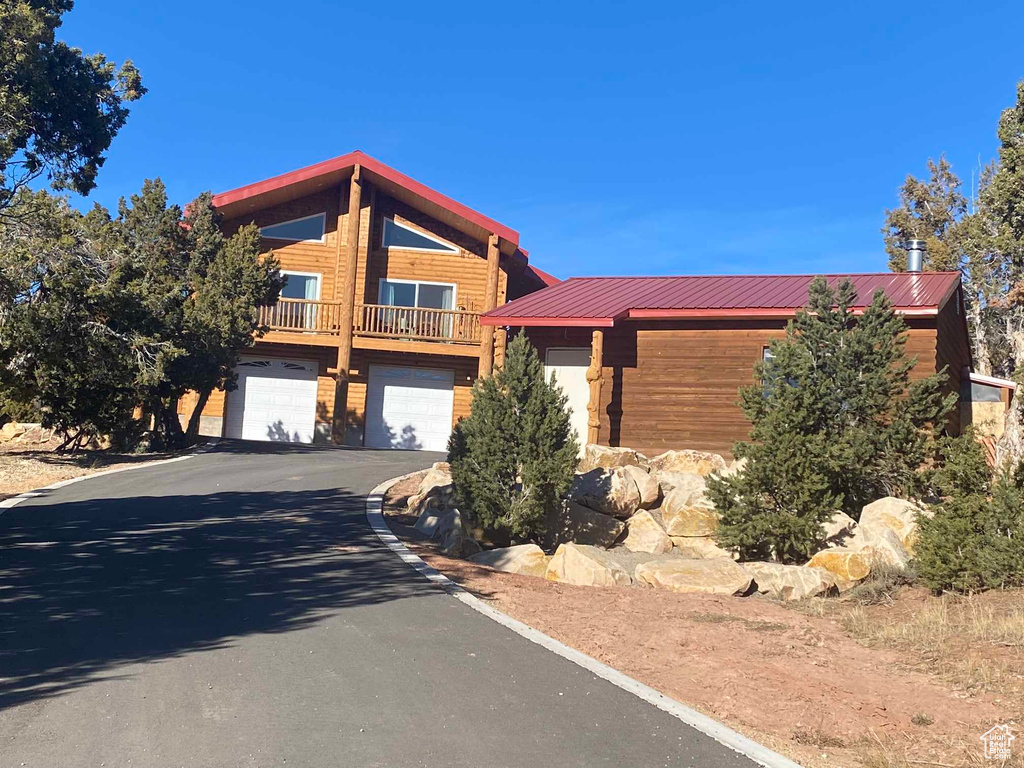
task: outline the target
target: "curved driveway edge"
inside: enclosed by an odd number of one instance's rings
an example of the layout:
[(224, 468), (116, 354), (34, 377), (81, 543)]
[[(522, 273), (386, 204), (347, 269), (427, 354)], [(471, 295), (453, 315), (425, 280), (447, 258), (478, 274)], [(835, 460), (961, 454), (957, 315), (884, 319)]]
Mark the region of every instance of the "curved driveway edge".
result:
[(390, 486), (416, 473), (411, 473), (384, 482), (375, 487), (366, 498), (366, 516), (370, 526), (380, 541), (405, 562), (427, 579), (443, 588), (446, 593), (479, 613), (509, 629), (528, 640), (585, 669), (595, 675), (667, 713), (726, 747), (767, 768), (802, 768), (799, 764), (769, 749), (734, 730), (603, 663), (499, 611), (473, 595), (429, 565), (407, 547), (388, 527), (383, 512), (383, 495)]
[(77, 476), (53, 483), (49, 485), (20, 493), (6, 499), (0, 500), (0, 515), (6, 509), (14, 507), (25, 501), (42, 496), (47, 491), (56, 490), (86, 480), (129, 471), (184, 461), (206, 453), (218, 445), (220, 438), (213, 438), (179, 456), (163, 459), (156, 459), (128, 466), (118, 467)]

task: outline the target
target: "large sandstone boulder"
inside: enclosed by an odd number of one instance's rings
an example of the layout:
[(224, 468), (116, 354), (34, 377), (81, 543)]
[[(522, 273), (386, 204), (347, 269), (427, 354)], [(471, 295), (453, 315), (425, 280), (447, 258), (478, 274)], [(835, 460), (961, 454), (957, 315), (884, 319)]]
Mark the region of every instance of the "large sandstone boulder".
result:
[(870, 550), (872, 554), (872, 564), (883, 563), (901, 570), (906, 569), (910, 562), (911, 556), (895, 532), (888, 528), (880, 530), (858, 531), (857, 549)]
[(803, 599), (825, 593), (836, 588), (835, 576), (823, 568), (763, 562), (747, 562), (741, 566), (753, 575), (759, 593), (773, 595), (787, 601)]
[(27, 428), (17, 422), (12, 421), (5, 424), (0, 428), (0, 442), (5, 442), (13, 440), (20, 437), (25, 434)]
[(913, 545), (917, 536), (917, 514), (927, 511), (912, 502), (894, 497), (886, 497), (866, 505), (862, 510), (859, 523), (859, 533), (869, 539), (887, 529), (892, 530), (909, 553), (913, 554)]
[(691, 472), (660, 472), (655, 475), (659, 483), (663, 496), (673, 491), (678, 491), (694, 501), (704, 497), (707, 486), (705, 478), (698, 474)]
[(844, 547), (832, 547), (816, 553), (807, 564), (811, 567), (822, 568), (830, 572), (836, 579), (837, 586), (842, 592), (850, 588), (857, 582), (867, 577), (870, 572), (873, 556), (873, 551), (869, 546), (856, 550)]
[(422, 512), (414, 525), (414, 529), (425, 536), (432, 538), (437, 530), (444, 512), (432, 507), (428, 507)]
[(649, 509), (656, 507), (660, 499), (660, 485), (656, 476), (648, 473), (644, 468), (633, 466), (624, 466), (621, 471), (636, 484), (640, 499), (640, 508)]
[(626, 548), (632, 552), (643, 552), (657, 554), (665, 554), (672, 551), (674, 544), (659, 521), (648, 510), (642, 510), (627, 520), (628, 535), (623, 543)]
[(603, 550), (569, 543), (559, 546), (547, 567), (545, 578), (557, 582), (585, 586), (629, 586), (632, 582), (630, 575), (613, 559)]
[(646, 468), (648, 458), (641, 453), (628, 448), (610, 447), (593, 444), (586, 444), (584, 451), (584, 456), (579, 463), (577, 471), (583, 473), (598, 468), (613, 469), (618, 467), (635, 466)]
[(857, 531), (857, 522), (839, 509), (833, 513), (831, 518), (823, 524), (823, 531), (822, 548), (842, 546), (847, 546)]
[(454, 504), (454, 490), (449, 466), (445, 461), (434, 464), (426, 473), (414, 495), (410, 497), (407, 503), (407, 509), (410, 514), (420, 517), (428, 509), (444, 510)]
[(670, 450), (649, 460), (649, 464), (652, 472), (692, 472), (706, 477), (711, 474), (716, 472), (720, 473), (728, 468), (722, 456), (708, 452), (692, 450)]
[(584, 473), (575, 475), (570, 494), (570, 499), (589, 508), (602, 513), (625, 519), (635, 513), (641, 507), (641, 495), (636, 483), (623, 467), (610, 470), (600, 468)]
[(720, 471), (718, 474), (723, 477), (729, 477), (740, 474), (744, 471), (748, 462), (747, 458), (736, 459), (724, 470)]
[(612, 546), (621, 536), (625, 529), (625, 523), (615, 518), (593, 510), (571, 501), (567, 501), (553, 514), (547, 515), (545, 519), (545, 532), (542, 542), (549, 551), (564, 543), (574, 542), (578, 544), (592, 545), (607, 548)]
[(693, 560), (676, 557), (639, 563), (635, 570), (636, 581), (662, 589), (683, 593), (695, 592), (724, 595), (735, 595), (748, 593), (753, 581), (752, 575), (730, 559), (723, 558), (711, 560)]
[(470, 557), (469, 561), (505, 572), (540, 577), (544, 577), (547, 569), (549, 558), (540, 547), (533, 543), (483, 551)]
[(677, 553), (683, 557), (691, 559), (703, 559), (728, 558), (736, 560), (739, 556), (721, 547), (710, 537), (670, 537)]
[(669, 536), (677, 537), (690, 536), (698, 537), (711, 535), (717, 528), (719, 516), (713, 505), (702, 496), (695, 498), (693, 494), (678, 488), (666, 494), (659, 509), (663, 524)]
[(432, 536), (439, 544), (441, 553), (450, 557), (467, 557), (480, 551), (480, 546), (468, 533), (464, 527), (460, 511), (456, 508), (449, 508), (440, 514)]

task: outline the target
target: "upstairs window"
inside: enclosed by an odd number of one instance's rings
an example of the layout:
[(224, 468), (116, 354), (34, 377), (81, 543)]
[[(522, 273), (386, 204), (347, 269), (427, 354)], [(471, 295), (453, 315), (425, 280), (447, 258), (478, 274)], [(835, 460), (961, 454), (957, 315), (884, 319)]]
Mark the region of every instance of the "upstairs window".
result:
[(458, 248), (434, 237), (413, 229), (390, 218), (385, 218), (383, 227), (382, 244), (384, 248), (397, 248), (409, 250), (427, 251), (454, 254), (460, 253)]
[(321, 275), (317, 273), (306, 273), (281, 270), (281, 274), (286, 281), (280, 292), (280, 297), (290, 299), (316, 300), (320, 299), (320, 291)]
[(293, 242), (311, 242), (324, 243), (326, 213), (319, 213), (313, 215), (261, 227), (260, 232), (263, 238), (282, 240)]
[(426, 308), (450, 310), (454, 308), (456, 289), (455, 284), (436, 283), (390, 279), (381, 279), (379, 285), (379, 304), (393, 306)]

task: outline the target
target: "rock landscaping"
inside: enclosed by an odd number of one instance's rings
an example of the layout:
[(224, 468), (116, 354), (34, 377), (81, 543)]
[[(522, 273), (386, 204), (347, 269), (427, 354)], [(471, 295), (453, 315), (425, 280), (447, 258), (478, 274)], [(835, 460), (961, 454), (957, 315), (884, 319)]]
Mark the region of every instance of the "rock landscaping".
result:
[(566, 502), (545, 520), (545, 532), (539, 544), (517, 544), (483, 551), (457, 510), (449, 465), (438, 462), (427, 471), (406, 505), (408, 514), (416, 518), (415, 530), (436, 542), (442, 553), (506, 572), (528, 575), (563, 583), (594, 587), (629, 586), (718, 595), (744, 595), (758, 593), (788, 601), (845, 592), (869, 575), (874, 565), (905, 568), (911, 559), (919, 514), (928, 514), (924, 508), (902, 499), (884, 498), (865, 506), (859, 523), (840, 511), (826, 524), (820, 549), (805, 566), (763, 562), (736, 562), (736, 555), (718, 545), (714, 538), (720, 516), (706, 496), (708, 475), (743, 471), (740, 461), (729, 465), (720, 455), (691, 450), (669, 451), (650, 459), (633, 449), (588, 445)]

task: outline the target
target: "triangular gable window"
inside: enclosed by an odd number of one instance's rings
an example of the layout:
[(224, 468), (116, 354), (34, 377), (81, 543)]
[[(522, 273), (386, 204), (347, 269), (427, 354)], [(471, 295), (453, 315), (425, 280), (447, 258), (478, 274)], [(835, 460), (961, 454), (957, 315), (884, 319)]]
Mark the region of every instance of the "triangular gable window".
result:
[(383, 247), (388, 248), (394, 247), (404, 249), (452, 253), (459, 253), (456, 247), (399, 223), (390, 218), (385, 218), (384, 222), (382, 242)]
[(319, 213), (314, 215), (261, 227), (260, 232), (264, 238), (290, 241), (295, 242), (324, 242), (326, 213)]

